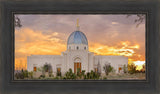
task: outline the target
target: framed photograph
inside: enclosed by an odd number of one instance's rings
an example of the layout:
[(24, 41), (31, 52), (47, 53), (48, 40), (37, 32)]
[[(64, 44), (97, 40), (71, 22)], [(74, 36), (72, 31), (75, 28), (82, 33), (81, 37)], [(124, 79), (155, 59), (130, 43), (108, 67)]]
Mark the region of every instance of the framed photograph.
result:
[(139, 1), (134, 2), (126, 1), (122, 2), (116, 1), (95, 1), (91, 2), (85, 1), (71, 1), (67, 2), (63, 1), (25, 1), (19, 2), (3, 1), (1, 4), (1, 20), (1, 63), (1, 94), (19, 94), (23, 93), (44, 94), (73, 94), (71, 93), (78, 94), (104, 94), (108, 93), (115, 94), (133, 94), (159, 94), (159, 63), (158, 65), (159, 59), (159, 31), (158, 2), (148, 1), (144, 3)]
[(135, 14), (23, 14), (13, 14), (15, 19), (15, 29), (14, 34), (15, 38), (14, 42), (15, 47), (14, 70), (14, 75), (13, 80), (146, 80), (146, 75), (145, 71), (146, 65), (145, 58), (145, 46), (146, 22), (147, 14), (144, 13), (140, 14), (139, 13)]

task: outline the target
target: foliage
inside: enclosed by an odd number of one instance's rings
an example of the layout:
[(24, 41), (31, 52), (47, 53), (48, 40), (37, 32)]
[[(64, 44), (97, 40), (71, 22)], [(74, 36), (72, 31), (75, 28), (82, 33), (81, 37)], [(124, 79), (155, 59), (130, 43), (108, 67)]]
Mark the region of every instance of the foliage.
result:
[(31, 71), (32, 72), (28, 72), (28, 76), (32, 79), (33, 77), (33, 72)]
[(132, 63), (133, 64), (129, 64), (128, 67), (128, 71), (130, 74), (139, 73), (145, 73), (145, 67), (146, 69), (145, 64), (142, 65), (142, 69), (140, 70), (136, 70), (137, 66), (136, 65)]
[(60, 79), (57, 75), (54, 79), (56, 80)]
[(15, 76), (16, 79), (24, 79), (24, 75), (23, 77), (22, 73), (18, 72), (20, 73), (16, 73)]
[(53, 73), (51, 64), (46, 64), (48, 63), (44, 64), (44, 66), (42, 68), (42, 73), (44, 76), (45, 72), (48, 72), (50, 78), (52, 75), (53, 77), (52, 73)]
[(16, 15), (14, 21), (15, 27), (22, 27), (21, 21), (19, 17), (17, 16)]
[(42, 69), (44, 68), (37, 68), (37, 71), (42, 72)]
[(90, 73), (89, 71), (84, 77), (84, 79), (99, 79), (100, 75), (98, 73), (94, 72), (93, 71), (92, 69)]
[(84, 76), (85, 74), (85, 70), (82, 70), (82, 71), (81, 75)]
[(65, 79), (76, 79), (76, 74), (73, 73), (71, 68), (70, 70), (69, 68), (69, 71), (65, 73), (65, 77), (66, 75)]
[(25, 69), (22, 73), (24, 77), (24, 78), (28, 78), (28, 71), (26, 70)]
[(141, 72), (144, 73), (145, 73), (146, 68), (144, 63), (142, 66)]
[(126, 73), (127, 73), (127, 66), (125, 64), (123, 67), (123, 72)]
[(62, 78), (65, 79), (76, 79), (74, 80), (78, 79), (76, 80), (81, 79), (99, 79), (100, 75), (97, 73), (93, 72), (93, 69), (92, 71), (87, 73), (88, 74), (85, 74), (85, 70), (81, 70), (83, 71), (81, 73), (79, 69), (77, 69), (77, 74), (73, 73), (71, 68), (70, 70), (69, 68), (69, 71), (65, 73), (65, 77)]
[(113, 69), (113, 67), (109, 64), (105, 64), (103, 68), (107, 76)]
[(136, 68), (138, 67), (134, 65), (136, 64), (133, 63), (131, 64), (129, 64), (128, 67), (128, 72), (131, 74), (137, 73)]
[[(137, 14), (137, 18), (133, 21), (138, 24), (135, 26), (138, 27), (143, 21), (144, 23), (145, 17), (145, 15), (143, 14)], [(127, 15), (127, 18), (131, 16), (133, 15)]]
[(21, 71), (15, 74), (16, 79), (21, 79), (28, 78), (28, 72), (29, 71), (25, 70), (22, 69)]
[(130, 74), (139, 73), (145, 73), (145, 64), (143, 65), (141, 70), (136, 70), (137, 66), (135, 64), (132, 64), (128, 65), (128, 71)]
[(44, 63), (43, 70), (46, 72), (52, 72), (52, 66), (51, 65), (46, 63), (45, 65)]
[(57, 76), (61, 76), (61, 72), (57, 72)]
[(45, 75), (40, 75), (39, 79), (44, 78), (45, 78)]
[(107, 80), (107, 77), (103, 77), (103, 80)]

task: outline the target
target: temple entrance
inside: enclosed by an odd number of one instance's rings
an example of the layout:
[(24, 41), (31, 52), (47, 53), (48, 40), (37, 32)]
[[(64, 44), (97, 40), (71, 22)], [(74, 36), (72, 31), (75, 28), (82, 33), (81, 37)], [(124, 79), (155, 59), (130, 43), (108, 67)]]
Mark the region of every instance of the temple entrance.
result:
[(78, 73), (77, 72), (78, 69), (81, 73), (81, 58), (77, 57), (74, 59), (74, 73)]
[(74, 73), (77, 73), (78, 68), (79, 69), (81, 73), (81, 63), (79, 62), (74, 62)]

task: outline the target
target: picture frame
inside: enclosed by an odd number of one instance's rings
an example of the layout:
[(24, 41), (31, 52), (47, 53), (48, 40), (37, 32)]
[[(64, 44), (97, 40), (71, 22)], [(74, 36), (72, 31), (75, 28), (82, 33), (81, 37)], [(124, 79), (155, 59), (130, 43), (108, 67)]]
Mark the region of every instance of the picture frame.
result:
[[(119, 0), (111, 1), (107, 1), (103, 0), (99, 1), (60, 1), (55, 1), (2, 1), (1, 4), (1, 57), (0, 70), (1, 68), (0, 74), (1, 94), (19, 94), (23, 93), (44, 94), (73, 94), (71, 93), (79, 94), (83, 93), (84, 94), (104, 94), (108, 93), (115, 94), (119, 93), (122, 94), (126, 93), (127, 94), (159, 94), (159, 81), (160, 83), (159, 76), (159, 57), (158, 59), (159, 53), (159, 16), (158, 18), (159, 12), (158, 1), (145, 1), (147, 2), (137, 1), (134, 2), (130, 1), (117, 1)], [(71, 81), (73, 80), (67, 81), (27, 81), (16, 81), (13, 79), (14, 59), (14, 28), (13, 21), (14, 23), (13, 14), (15, 13), (32, 14), (42, 14), (40, 13), (47, 14), (126, 14), (143, 13), (147, 15), (146, 28), (146, 66), (146, 80), (126, 80), (120, 81), (122, 80), (98, 81), (93, 80), (87, 81)]]

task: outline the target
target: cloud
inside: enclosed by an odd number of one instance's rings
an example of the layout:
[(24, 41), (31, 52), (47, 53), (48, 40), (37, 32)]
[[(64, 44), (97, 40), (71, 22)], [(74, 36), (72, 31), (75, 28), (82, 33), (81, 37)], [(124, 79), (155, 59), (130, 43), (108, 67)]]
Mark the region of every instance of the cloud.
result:
[(115, 25), (119, 23), (116, 22), (112, 22), (111, 24)]
[[(95, 43), (93, 43), (91, 44), (89, 50), (90, 48), (90, 52), (91, 51), (98, 55), (121, 55), (129, 57), (133, 57), (131, 56), (135, 55), (136, 51), (135, 53), (135, 49), (139, 49), (139, 45), (135, 44), (137, 45), (128, 45), (131, 43), (128, 41), (122, 41), (120, 45), (119, 44), (111, 46), (101, 44)], [(117, 46), (118, 45), (120, 46)]]
[(109, 55), (122, 55), (127, 56), (134, 61), (138, 60), (140, 61), (144, 61), (145, 59), (145, 24), (143, 23), (138, 26), (140, 27), (136, 27), (136, 25), (134, 22), (137, 16), (133, 15), (128, 18), (126, 16), (128, 15), (19, 15), (17, 16), (21, 19), (23, 27), (19, 28), (16, 28), (15, 33), (15, 54), (17, 61), (21, 59), (24, 63), (27, 60), (23, 58), (32, 54), (50, 54), (48, 55), (54, 54), (58, 55), (62, 52), (66, 50), (67, 39), (70, 34), (74, 31), (76, 30), (76, 22), (77, 18), (79, 18), (80, 30), (81, 31), (85, 34), (88, 40), (89, 44), (89, 49), (96, 54)]
[(28, 28), (24, 28), (18, 31), (16, 29), (15, 34), (15, 53), (16, 61), (16, 65), (21, 64), (22, 62), (26, 63), (27, 57), (28, 56), (32, 54), (47, 55), (58, 55), (62, 52), (65, 51), (66, 47), (66, 44), (65, 46), (64, 41), (59, 38), (55, 38), (61, 35), (60, 33), (54, 32), (53, 33), (49, 35), (45, 35), (40, 32), (32, 30)]

